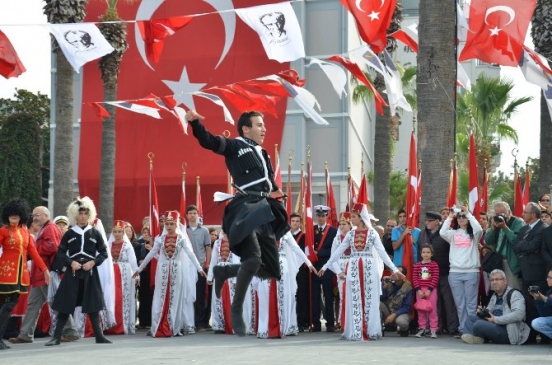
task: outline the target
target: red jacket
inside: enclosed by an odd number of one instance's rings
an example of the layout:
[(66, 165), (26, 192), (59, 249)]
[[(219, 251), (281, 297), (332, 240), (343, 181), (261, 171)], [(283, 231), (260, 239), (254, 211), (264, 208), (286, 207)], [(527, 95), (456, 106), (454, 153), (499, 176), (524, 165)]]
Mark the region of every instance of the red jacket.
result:
[[(61, 237), (61, 232), (57, 226), (51, 221), (47, 221), (43, 226), (35, 241), (35, 245), (38, 253), (42, 259), (45, 265), (49, 268), (56, 256)], [(37, 266), (35, 262), (33, 262), (31, 273), (31, 284), (33, 287), (37, 287), (46, 285), (42, 270), (37, 270)]]
[(27, 254), (29, 254), (32, 260), (43, 273), (47, 268), (36, 249), (32, 237), (26, 227), (21, 227), (5, 226), (0, 229), (0, 245), (4, 251), (0, 257), (0, 284), (13, 285), (19, 284), (26, 286), (30, 286), (30, 276), (27, 267)]

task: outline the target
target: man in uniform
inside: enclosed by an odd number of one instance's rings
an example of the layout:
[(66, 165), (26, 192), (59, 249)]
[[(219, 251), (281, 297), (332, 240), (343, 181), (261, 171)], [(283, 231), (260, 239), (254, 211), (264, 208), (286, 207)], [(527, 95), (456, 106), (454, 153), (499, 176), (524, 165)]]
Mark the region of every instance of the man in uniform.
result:
[(236, 186), (237, 194), (225, 208), (222, 225), (223, 231), (227, 234), (231, 251), (241, 258), (241, 264), (228, 265), (215, 267), (213, 272), (215, 280), (215, 295), (220, 298), (223, 283), (230, 277), (236, 277), (236, 287), (231, 309), (232, 324), (235, 334), (245, 337), (246, 331), (243, 315), (243, 303), (250, 284), (254, 276), (264, 279), (277, 279), (281, 277), (277, 242), (290, 228), (286, 211), (281, 201), (283, 194), (275, 182), (271, 161), (266, 151), (261, 146), (264, 141), (266, 130), (262, 114), (254, 111), (242, 113), (237, 123), (239, 137), (234, 139), (211, 135), (199, 120), (204, 118), (194, 111), (188, 111), (185, 116), (192, 128), (193, 134), (202, 147), (225, 157), (225, 163)]
[[(317, 274), (311, 274), (312, 290), (312, 310), (311, 319), (313, 326), (313, 332), (321, 332), (321, 326), (320, 317), (321, 309), (321, 287), (324, 295), (324, 318), (326, 321), (326, 332), (334, 332), (335, 328), (333, 284), (333, 277), (336, 275), (330, 270), (326, 270), (320, 278)], [(333, 241), (338, 232), (336, 228), (327, 224), (327, 219), (330, 208), (323, 205), (318, 205), (314, 207), (318, 225), (314, 225), (314, 249), (319, 261), (313, 264), (318, 272), (330, 258)]]

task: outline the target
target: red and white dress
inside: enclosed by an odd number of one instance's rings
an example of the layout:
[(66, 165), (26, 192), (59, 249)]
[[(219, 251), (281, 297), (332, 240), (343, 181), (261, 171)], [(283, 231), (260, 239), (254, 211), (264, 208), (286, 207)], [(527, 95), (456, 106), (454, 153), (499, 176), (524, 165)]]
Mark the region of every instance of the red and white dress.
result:
[(353, 229), (345, 237), (342, 242), (332, 254), (329, 260), (321, 269), (326, 270), (332, 267), (333, 263), (338, 261), (347, 249), (351, 250), (349, 261), (346, 268), (346, 278), (344, 292), (344, 313), (342, 325), (344, 329), (341, 339), (360, 341), (370, 339), (376, 340), (382, 338), (382, 332), (379, 305), (381, 285), (380, 278), (382, 268), (379, 258), (396, 273), (397, 269), (387, 254), (377, 232), (372, 229)]
[(281, 277), (279, 281), (273, 280), (259, 280), (257, 287), (258, 311), (258, 316), (257, 337), (262, 338), (279, 338), (297, 334), (298, 330), (296, 308), (296, 302), (297, 282), (296, 278), (300, 265), (304, 262), (309, 268), (312, 264), (296, 242), (289, 231), (280, 240), (278, 248)]
[[(340, 273), (346, 273), (346, 267), (349, 261), (351, 250), (349, 246), (343, 253), (340, 257), (338, 261), (334, 262), (330, 268), (336, 275)], [(342, 323), (344, 319), (343, 300), (343, 291), (345, 280), (338, 278), (337, 280), (337, 284), (339, 292), (339, 305), (340, 317), (338, 317), (338, 322)], [(331, 251), (332, 253), (337, 249), (344, 239), (346, 235), (338, 234), (334, 239)], [(343, 329), (343, 323), (342, 326)]]
[(111, 334), (135, 334), (136, 312), (136, 282), (132, 275), (138, 268), (134, 250), (130, 241), (126, 240), (119, 242), (110, 240), (109, 247), (113, 261), (115, 294), (115, 318), (116, 324), (104, 333)]
[[(234, 290), (235, 278), (229, 278), (223, 285), (221, 293), (221, 298), (217, 298), (216, 295), (212, 295), (211, 306), (211, 326), (214, 331), (223, 331), (229, 334), (233, 334), (230, 311), (235, 289)], [(212, 281), (214, 286), (213, 270), (215, 266), (223, 266), (240, 263), (240, 258), (230, 251), (230, 247), (227, 238), (225, 237), (214, 242), (207, 280)]]
[[(182, 234), (171, 236), (164, 234), (156, 238), (153, 247), (143, 261), (138, 270), (142, 271), (155, 256), (159, 253), (155, 277), (155, 288), (152, 305), (152, 319), (151, 332), (153, 337), (167, 337), (181, 335), (182, 328), (188, 333), (192, 333), (194, 317), (193, 312), (193, 302), (195, 298), (195, 284), (197, 280), (197, 274), (202, 268), (193, 252), (191, 244), (187, 236)], [(189, 305), (190, 300), (192, 304), (192, 311), (190, 314)]]

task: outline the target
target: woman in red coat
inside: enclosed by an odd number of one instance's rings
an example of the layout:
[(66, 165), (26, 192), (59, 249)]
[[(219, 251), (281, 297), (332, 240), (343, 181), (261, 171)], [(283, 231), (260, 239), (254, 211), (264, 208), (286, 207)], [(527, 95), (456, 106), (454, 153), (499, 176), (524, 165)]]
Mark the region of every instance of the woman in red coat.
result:
[(26, 223), (30, 216), (30, 211), (27, 201), (20, 199), (15, 199), (8, 202), (2, 209), (2, 220), (6, 225), (0, 229), (0, 246), (2, 249), (2, 253), (0, 257), (0, 350), (11, 348), (3, 342), (2, 338), (12, 311), (17, 303), (21, 293), (27, 293), (30, 282), (30, 277), (27, 265), (27, 255), (29, 255), (34, 262), (44, 274), (46, 284), (49, 284), (50, 278), (49, 271), (37, 251), (32, 237), (26, 227)]

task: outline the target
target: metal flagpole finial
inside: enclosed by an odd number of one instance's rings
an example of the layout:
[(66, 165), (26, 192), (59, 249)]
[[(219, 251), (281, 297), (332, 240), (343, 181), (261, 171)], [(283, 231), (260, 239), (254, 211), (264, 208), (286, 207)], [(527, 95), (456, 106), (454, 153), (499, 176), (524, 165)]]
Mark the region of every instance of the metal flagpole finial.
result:
[(148, 158), (150, 162), (150, 169), (154, 168), (153, 167), (153, 162), (154, 154), (151, 152), (150, 151), (147, 155)]
[(291, 148), (288, 152), (288, 162), (289, 166), (291, 166), (293, 158), (294, 150), (292, 149)]
[(196, 179), (199, 184), (200, 178), (199, 174), (197, 177), (196, 175)]
[(185, 162), (183, 162), (181, 166), (182, 168), (182, 174), (184, 178), (186, 174), (187, 163)]
[(306, 149), (307, 155), (307, 161), (310, 161), (311, 151), (310, 145), (307, 145)]
[(412, 131), (415, 131), (415, 127), (417, 120), (416, 116), (414, 115), (413, 114), (412, 121)]
[(351, 168), (349, 165), (347, 169), (348, 172), (348, 176), (351, 176)]
[(328, 163), (326, 160), (324, 163), (325, 169), (328, 169)]

